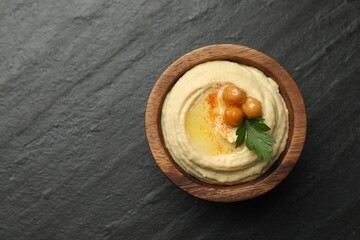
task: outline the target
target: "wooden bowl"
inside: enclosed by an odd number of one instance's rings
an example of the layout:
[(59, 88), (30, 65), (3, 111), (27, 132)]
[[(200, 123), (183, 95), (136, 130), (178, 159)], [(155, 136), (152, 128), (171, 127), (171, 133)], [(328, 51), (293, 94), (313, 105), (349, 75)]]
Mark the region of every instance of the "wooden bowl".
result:
[[(213, 45), (200, 48), (184, 55), (169, 66), (160, 77), (153, 88), (148, 100), (145, 117), (145, 124), (147, 139), (152, 153), (158, 166), (161, 170), (173, 183), (186, 192), (196, 197), (212, 201), (225, 202), (232, 202), (250, 199), (265, 193), (273, 188), (283, 180), (289, 173), (297, 162), (305, 143), (307, 121), (304, 103), (302, 96), (295, 82), (287, 71), (278, 63), (268, 56), (254, 49), (239, 45), (227, 44)], [(164, 99), (169, 91), (178, 79), (187, 71), (197, 65), (205, 62), (215, 60), (227, 60), (250, 66), (257, 68), (276, 81), (279, 86), (280, 92), (284, 99), (289, 112), (289, 135), (286, 147), (284, 151), (270, 169), (257, 179), (246, 183), (229, 186), (208, 184), (199, 180), (183, 171), (174, 161), (165, 146), (161, 129), (161, 111)]]

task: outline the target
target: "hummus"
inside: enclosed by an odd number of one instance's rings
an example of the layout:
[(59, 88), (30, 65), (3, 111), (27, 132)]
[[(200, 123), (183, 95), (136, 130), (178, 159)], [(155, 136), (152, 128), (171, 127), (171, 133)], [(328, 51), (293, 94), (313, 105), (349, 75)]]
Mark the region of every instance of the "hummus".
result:
[[(289, 128), (288, 117), (288, 111), (275, 81), (268, 77), (262, 72), (255, 68), (228, 61), (211, 61), (196, 66), (185, 73), (176, 83), (167, 95), (162, 108), (161, 121), (161, 126), (165, 144), (174, 161), (187, 173), (201, 180), (209, 183), (230, 185), (250, 181), (260, 176), (276, 161), (284, 149), (287, 141)], [(221, 97), (222, 90), (229, 84), (233, 84), (245, 91), (248, 96), (258, 99), (262, 104), (263, 117), (267, 125), (272, 129), (267, 132), (276, 139), (276, 144), (272, 146), (272, 161), (268, 162), (258, 158), (255, 152), (251, 151), (243, 144), (235, 149), (236, 129), (225, 125), (220, 117), (224, 111), (224, 104)]]

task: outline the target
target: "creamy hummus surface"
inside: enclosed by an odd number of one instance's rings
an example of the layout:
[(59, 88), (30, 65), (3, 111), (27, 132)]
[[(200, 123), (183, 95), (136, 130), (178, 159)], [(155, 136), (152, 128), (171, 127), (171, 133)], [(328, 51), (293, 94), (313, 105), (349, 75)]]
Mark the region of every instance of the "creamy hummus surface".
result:
[[(276, 161), (284, 149), (287, 141), (289, 128), (288, 117), (288, 111), (275, 81), (268, 77), (262, 72), (255, 68), (228, 61), (211, 61), (196, 66), (185, 73), (176, 83), (168, 94), (163, 104), (161, 118), (161, 127), (166, 147), (174, 160), (184, 171), (201, 180), (209, 183), (230, 185), (250, 181), (260, 176)], [(233, 84), (245, 91), (247, 95), (258, 99), (262, 104), (262, 111), (265, 122), (271, 129), (267, 132), (275, 138), (276, 144), (272, 146), (272, 161), (268, 162), (258, 158), (255, 152), (249, 150), (244, 143), (239, 147), (235, 148), (236, 128), (230, 127), (223, 123), (224, 103), (221, 97), (222, 90), (229, 84)]]

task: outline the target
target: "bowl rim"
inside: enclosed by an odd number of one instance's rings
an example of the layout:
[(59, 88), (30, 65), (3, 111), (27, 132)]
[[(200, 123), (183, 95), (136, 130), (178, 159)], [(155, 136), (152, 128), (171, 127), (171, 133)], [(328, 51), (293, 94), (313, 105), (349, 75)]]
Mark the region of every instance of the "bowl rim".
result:
[[(267, 55), (252, 48), (241, 45), (233, 44), (219, 44), (202, 47), (194, 50), (182, 56), (173, 62), (161, 75), (155, 84), (149, 96), (145, 113), (145, 126), (146, 134), (149, 146), (156, 163), (167, 178), (181, 189), (193, 196), (210, 201), (223, 202), (231, 202), (240, 201), (256, 197), (265, 193), (277, 186), (290, 172), (298, 160), (302, 151), (305, 141), (306, 135), (307, 119), (304, 101), (299, 89), (292, 77), (279, 63)], [(279, 90), (285, 101), (289, 112), (289, 135), (285, 149), (273, 166), (257, 179), (244, 183), (233, 185), (218, 185), (206, 183), (190, 175), (180, 168), (172, 158), (164, 144), (161, 127), (161, 112), (163, 103), (167, 94), (180, 77), (187, 71), (197, 65), (206, 62), (216, 60), (227, 60), (250, 66), (257, 68), (276, 81), (279, 86)]]

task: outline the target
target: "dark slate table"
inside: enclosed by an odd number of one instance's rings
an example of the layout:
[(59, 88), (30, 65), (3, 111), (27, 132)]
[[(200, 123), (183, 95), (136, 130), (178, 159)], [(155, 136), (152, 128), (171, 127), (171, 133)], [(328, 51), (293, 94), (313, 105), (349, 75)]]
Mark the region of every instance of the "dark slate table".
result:
[[(52, 1), (2, 0), (0, 7), (0, 239), (197, 239), (360, 239), (360, 100), (360, 1), (309, 1), (125, 1), (92, 0), (74, 1)], [(148, 96), (157, 78), (170, 63), (185, 53), (198, 47), (216, 43), (236, 43), (252, 47), (264, 52), (276, 59), (291, 73), (299, 86), (306, 102), (308, 117), (308, 136), (302, 156), (289, 177), (271, 192), (252, 200), (229, 204), (213, 203), (194, 198), (184, 193), (167, 180), (156, 166), (148, 147), (144, 130), (144, 113)]]

